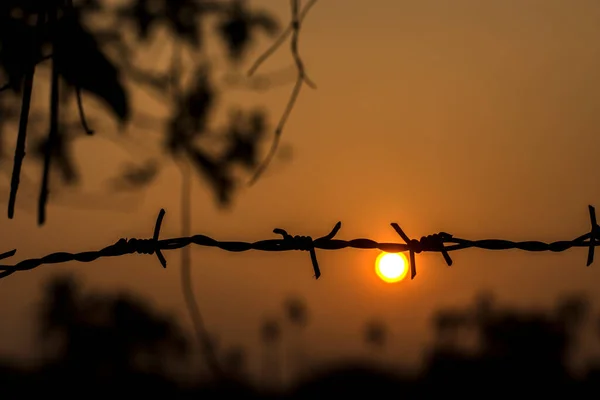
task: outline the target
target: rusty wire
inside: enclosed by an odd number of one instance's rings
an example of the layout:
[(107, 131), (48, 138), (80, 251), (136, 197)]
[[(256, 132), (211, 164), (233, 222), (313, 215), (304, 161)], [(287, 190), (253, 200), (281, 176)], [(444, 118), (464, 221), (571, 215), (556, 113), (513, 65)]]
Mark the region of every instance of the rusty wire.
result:
[[(543, 251), (562, 252), (574, 247), (588, 247), (587, 267), (593, 263), (595, 247), (600, 245), (600, 227), (597, 223), (595, 208), (588, 205), (591, 227), (590, 232), (568, 241), (557, 241), (548, 243), (539, 241), (523, 241), (517, 242), (500, 239), (468, 240), (454, 237), (450, 234), (443, 232), (421, 237), (420, 239), (410, 239), (396, 222), (390, 224), (405, 243), (382, 243), (369, 239), (361, 238), (350, 240), (333, 239), (341, 227), (341, 222), (337, 223), (329, 234), (315, 239), (309, 236), (293, 236), (279, 228), (273, 230), (274, 234), (282, 235), (281, 239), (270, 239), (253, 242), (231, 241), (220, 241), (204, 235), (165, 239), (159, 239), (160, 229), (166, 211), (161, 208), (155, 226), (152, 239), (122, 238), (115, 243), (100, 250), (75, 253), (61, 252), (53, 253), (43, 257), (24, 260), (14, 265), (0, 265), (0, 279), (19, 271), (31, 270), (45, 264), (54, 264), (72, 261), (91, 262), (100, 258), (113, 257), (136, 253), (141, 254), (155, 254), (162, 266), (166, 269), (167, 263), (161, 251), (179, 249), (193, 244), (206, 247), (216, 247), (229, 252), (242, 252), (251, 250), (266, 251), (309, 251), (315, 278), (319, 278), (321, 274), (316, 255), (316, 249), (329, 250), (338, 250), (347, 248), (366, 249), (377, 249), (387, 252), (409, 252), (411, 279), (416, 276), (415, 254), (423, 252), (440, 252), (449, 267), (453, 264), (448, 252), (471, 248), (477, 248), (489, 250), (501, 250), (518, 249), (531, 252), (539, 252)], [(0, 260), (8, 258), (16, 254), (16, 249), (0, 254)]]

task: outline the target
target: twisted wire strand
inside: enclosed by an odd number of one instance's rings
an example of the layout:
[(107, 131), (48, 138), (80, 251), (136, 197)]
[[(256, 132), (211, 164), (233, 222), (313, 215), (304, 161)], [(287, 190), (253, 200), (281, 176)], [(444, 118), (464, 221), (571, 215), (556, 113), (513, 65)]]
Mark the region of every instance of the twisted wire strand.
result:
[[(221, 241), (199, 234), (191, 236), (166, 239), (159, 239), (161, 225), (166, 211), (161, 209), (157, 218), (153, 235), (151, 239), (121, 238), (115, 243), (100, 250), (75, 253), (57, 252), (38, 258), (27, 259), (12, 265), (0, 265), (0, 279), (17, 272), (31, 270), (45, 264), (54, 264), (72, 261), (83, 262), (91, 262), (101, 258), (114, 257), (135, 253), (156, 255), (161, 265), (166, 269), (167, 263), (162, 251), (179, 249), (193, 244), (206, 247), (214, 247), (230, 252), (241, 252), (253, 250), (274, 252), (289, 251), (309, 251), (315, 278), (319, 278), (321, 274), (315, 250), (339, 250), (347, 248), (364, 249), (377, 249), (389, 253), (409, 252), (411, 279), (414, 279), (417, 273), (415, 255), (424, 252), (434, 252), (441, 253), (447, 265), (451, 266), (453, 262), (448, 252), (472, 248), (491, 250), (504, 250), (517, 249), (532, 252), (550, 251), (555, 252), (562, 252), (575, 247), (588, 247), (587, 267), (593, 263), (595, 247), (600, 245), (600, 227), (597, 223), (594, 206), (588, 206), (591, 228), (589, 232), (574, 239), (551, 242), (533, 241), (514, 241), (499, 239), (472, 240), (457, 238), (445, 231), (412, 240), (395, 222), (390, 224), (405, 243), (379, 242), (365, 238), (343, 240), (334, 238), (342, 226), (339, 221), (327, 235), (314, 239), (310, 236), (293, 236), (283, 229), (277, 228), (272, 231), (276, 234), (281, 235), (281, 239), (267, 239), (254, 242), (232, 241)], [(15, 256), (16, 249), (0, 254), (0, 260)]]

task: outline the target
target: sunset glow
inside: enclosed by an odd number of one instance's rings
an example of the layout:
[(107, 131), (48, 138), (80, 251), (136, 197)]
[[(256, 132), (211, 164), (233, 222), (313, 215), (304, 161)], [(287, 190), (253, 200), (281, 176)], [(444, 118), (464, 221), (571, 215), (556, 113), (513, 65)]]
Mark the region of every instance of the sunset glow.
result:
[(408, 261), (406, 257), (403, 253), (390, 253), (382, 252), (377, 258), (375, 264), (375, 269), (378, 276), (384, 281), (389, 283), (393, 283), (401, 281), (406, 277), (408, 270)]

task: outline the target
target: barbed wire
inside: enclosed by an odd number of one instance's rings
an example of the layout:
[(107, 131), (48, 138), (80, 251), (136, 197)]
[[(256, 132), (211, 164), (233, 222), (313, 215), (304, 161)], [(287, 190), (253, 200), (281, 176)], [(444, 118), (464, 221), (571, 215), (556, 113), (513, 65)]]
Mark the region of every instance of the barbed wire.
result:
[[(588, 205), (591, 227), (590, 231), (572, 240), (550, 242), (534, 241), (514, 241), (499, 239), (472, 240), (457, 238), (445, 231), (412, 240), (400, 227), (397, 223), (391, 223), (392, 227), (405, 243), (378, 242), (374, 240), (363, 238), (344, 240), (334, 238), (342, 226), (339, 221), (327, 235), (314, 239), (310, 236), (291, 236), (285, 229), (275, 228), (272, 233), (282, 235), (282, 239), (270, 239), (253, 242), (231, 241), (220, 241), (207, 236), (198, 234), (194, 236), (165, 239), (159, 239), (162, 222), (166, 211), (161, 209), (157, 218), (152, 239), (122, 238), (115, 243), (100, 250), (75, 253), (61, 252), (53, 253), (40, 258), (25, 259), (14, 265), (0, 265), (0, 278), (4, 278), (16, 272), (30, 270), (45, 264), (55, 264), (73, 261), (90, 262), (107, 257), (116, 257), (129, 254), (155, 254), (164, 269), (168, 265), (162, 251), (184, 248), (192, 244), (207, 247), (215, 247), (230, 252), (242, 252), (252, 250), (277, 252), (284, 251), (309, 251), (315, 278), (319, 278), (321, 273), (316, 254), (316, 249), (329, 250), (339, 250), (347, 248), (364, 249), (377, 249), (389, 253), (409, 252), (409, 264), (412, 280), (417, 274), (415, 255), (424, 252), (434, 252), (441, 253), (447, 265), (451, 266), (453, 262), (448, 252), (472, 248), (491, 250), (504, 250), (517, 249), (532, 252), (550, 251), (555, 252), (562, 252), (574, 247), (588, 247), (587, 267), (593, 263), (595, 247), (600, 245), (600, 227), (597, 223), (595, 207)], [(0, 254), (0, 261), (16, 255), (16, 249)]]

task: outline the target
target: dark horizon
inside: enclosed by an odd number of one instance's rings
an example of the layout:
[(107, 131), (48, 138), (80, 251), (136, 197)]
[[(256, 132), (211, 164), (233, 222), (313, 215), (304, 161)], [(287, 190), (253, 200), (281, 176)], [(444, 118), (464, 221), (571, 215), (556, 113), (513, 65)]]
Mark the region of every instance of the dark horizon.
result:
[[(371, 395), (400, 391), (404, 397), (415, 398), (436, 394), (444, 387), (444, 394), (476, 395), (486, 388), (497, 393), (529, 392), (544, 393), (562, 393), (577, 397), (600, 386), (600, 357), (592, 361), (585, 370), (575, 371), (570, 364), (580, 342), (581, 335), (590, 330), (589, 321), (595, 328), (592, 333), (599, 340), (600, 314), (592, 314), (587, 298), (580, 294), (566, 294), (557, 299), (553, 308), (545, 309), (514, 308), (496, 301), (492, 293), (481, 293), (468, 304), (439, 310), (431, 319), (431, 329), (435, 334), (435, 340), (423, 354), (424, 368), (409, 368), (401, 365), (401, 356), (395, 365), (377, 360), (394, 340), (385, 323), (368, 319), (363, 326), (363, 342), (373, 357), (371, 361), (359, 358), (341, 359), (332, 363), (312, 364), (304, 352), (312, 345), (303, 336), (310, 323), (311, 309), (306, 309), (304, 300), (291, 297), (282, 303), (282, 314), (277, 321), (277, 331), (265, 330), (268, 325), (256, 327), (262, 334), (262, 374), (252, 376), (248, 368), (245, 349), (238, 347), (222, 347), (217, 340), (213, 345), (219, 359), (219, 372), (188, 369), (189, 376), (180, 373), (189, 367), (187, 358), (198, 351), (192, 334), (183, 331), (171, 316), (157, 312), (148, 300), (125, 292), (111, 291), (100, 292), (86, 289), (84, 282), (65, 274), (49, 281), (38, 308), (41, 357), (36, 366), (23, 367), (10, 358), (0, 357), (1, 382), (4, 392), (11, 396), (22, 396), (59, 391), (67, 397), (85, 388), (100, 396), (115, 390), (129, 392), (167, 395), (178, 398), (197, 395), (221, 397), (225, 394), (253, 398), (280, 396), (304, 398), (337, 393)], [(272, 323), (270, 316), (265, 316), (264, 324)]]

